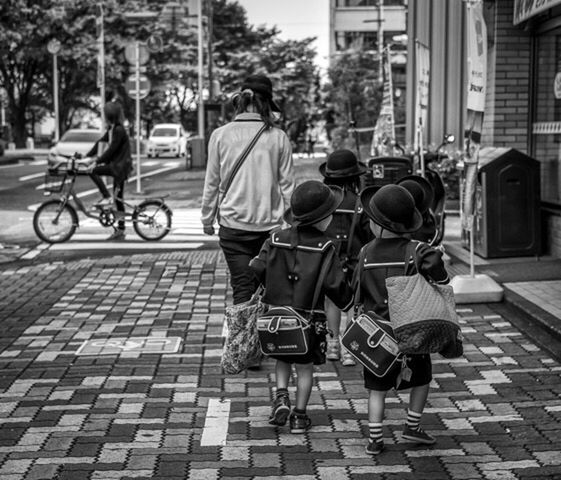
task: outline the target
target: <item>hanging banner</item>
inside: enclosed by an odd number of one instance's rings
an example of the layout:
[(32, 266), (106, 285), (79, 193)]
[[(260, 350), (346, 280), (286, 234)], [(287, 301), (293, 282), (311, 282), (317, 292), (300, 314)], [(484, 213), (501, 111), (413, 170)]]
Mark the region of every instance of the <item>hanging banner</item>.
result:
[(471, 231), (473, 224), (473, 209), (478, 167), (478, 161), (485, 104), (487, 73), (487, 32), (483, 14), (482, 1), (468, 1), (467, 8), (467, 55), (468, 64), (467, 121), (465, 129), (465, 154), (464, 158), (465, 170), (464, 192), (462, 202), (462, 222), (464, 229)]
[(426, 127), (428, 114), (429, 91), (430, 79), (430, 51), (427, 46), (416, 40), (415, 45), (416, 83), (415, 96), (416, 96), (415, 105), (415, 123), (414, 150), (418, 155), (418, 161), (421, 171), (421, 175), (424, 176), (424, 147), (423, 143), (424, 139), (424, 132)]
[(370, 154), (373, 156), (393, 156), (394, 152), (393, 142), (395, 141), (395, 124), (394, 115), (393, 92), (393, 86), (391, 68), (391, 54), (388, 46), (385, 50), (384, 76), (383, 95), (381, 108), (374, 130), (371, 146)]

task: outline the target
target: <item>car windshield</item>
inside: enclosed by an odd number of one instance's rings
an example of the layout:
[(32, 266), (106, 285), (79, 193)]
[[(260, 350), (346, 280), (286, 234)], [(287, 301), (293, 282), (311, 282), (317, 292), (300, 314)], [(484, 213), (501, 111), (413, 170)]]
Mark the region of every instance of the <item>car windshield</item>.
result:
[(70, 142), (91, 143), (96, 142), (101, 135), (100, 132), (94, 130), (90, 132), (68, 131), (62, 136), (60, 142)]
[(152, 133), (153, 138), (154, 137), (173, 137), (178, 136), (178, 130), (174, 128), (155, 128)]

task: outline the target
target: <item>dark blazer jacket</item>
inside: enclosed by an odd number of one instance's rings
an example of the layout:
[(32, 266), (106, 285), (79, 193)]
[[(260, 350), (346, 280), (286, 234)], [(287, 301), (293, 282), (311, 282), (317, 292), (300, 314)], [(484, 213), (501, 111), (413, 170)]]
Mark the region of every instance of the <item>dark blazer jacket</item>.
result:
[(110, 167), (112, 176), (118, 181), (123, 181), (130, 175), (132, 168), (132, 162), (129, 138), (123, 125), (118, 123), (106, 131), (103, 136), (99, 139), (87, 154), (87, 156), (92, 156), (97, 155), (99, 142), (105, 142), (109, 143), (108, 147), (99, 158), (97, 161), (98, 164), (106, 164)]
[[(258, 256), (250, 262), (250, 266), (255, 272), (260, 280), (266, 286), (263, 300), (265, 304), (280, 306), (284, 305), (303, 310), (308, 310), (312, 308), (313, 295), (323, 263), (329, 250), (334, 248), (333, 243), (326, 237), (324, 233), (312, 227), (289, 228), (273, 232), (265, 242)], [(333, 260), (323, 282), (319, 298), (315, 310), (324, 310), (324, 296), (327, 295), (341, 310), (348, 310), (352, 304), (352, 291), (346, 279), (337, 255), (333, 255)]]

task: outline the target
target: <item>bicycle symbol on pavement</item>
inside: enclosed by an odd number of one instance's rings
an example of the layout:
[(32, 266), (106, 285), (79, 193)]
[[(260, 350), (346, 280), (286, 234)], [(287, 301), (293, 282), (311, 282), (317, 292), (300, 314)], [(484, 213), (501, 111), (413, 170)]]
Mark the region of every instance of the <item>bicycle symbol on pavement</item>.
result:
[(80, 347), (75, 355), (112, 355), (126, 353), (176, 353), (179, 349), (181, 342), (181, 337), (128, 337), (126, 338), (117, 338), (90, 340), (85, 341)]

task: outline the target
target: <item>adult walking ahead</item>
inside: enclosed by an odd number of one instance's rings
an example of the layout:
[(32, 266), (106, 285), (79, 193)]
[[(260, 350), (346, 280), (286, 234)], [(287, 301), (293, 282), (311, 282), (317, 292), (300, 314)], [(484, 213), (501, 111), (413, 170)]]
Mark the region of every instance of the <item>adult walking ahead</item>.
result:
[(202, 220), (204, 232), (210, 235), (214, 234), (214, 224), (217, 219), (219, 226), (219, 242), (229, 268), (233, 293), (233, 304), (239, 304), (249, 300), (257, 288), (257, 280), (249, 265), (250, 260), (257, 255), (272, 229), (282, 224), (283, 213), (289, 206), (294, 183), (292, 152), (290, 142), (285, 132), (274, 126), (274, 114), (281, 111), (274, 101), (272, 83), (267, 76), (260, 74), (249, 76), (232, 99), (235, 110), (235, 117), (233, 121), (215, 130), (211, 135), (208, 148), (208, 159), (202, 203)]

